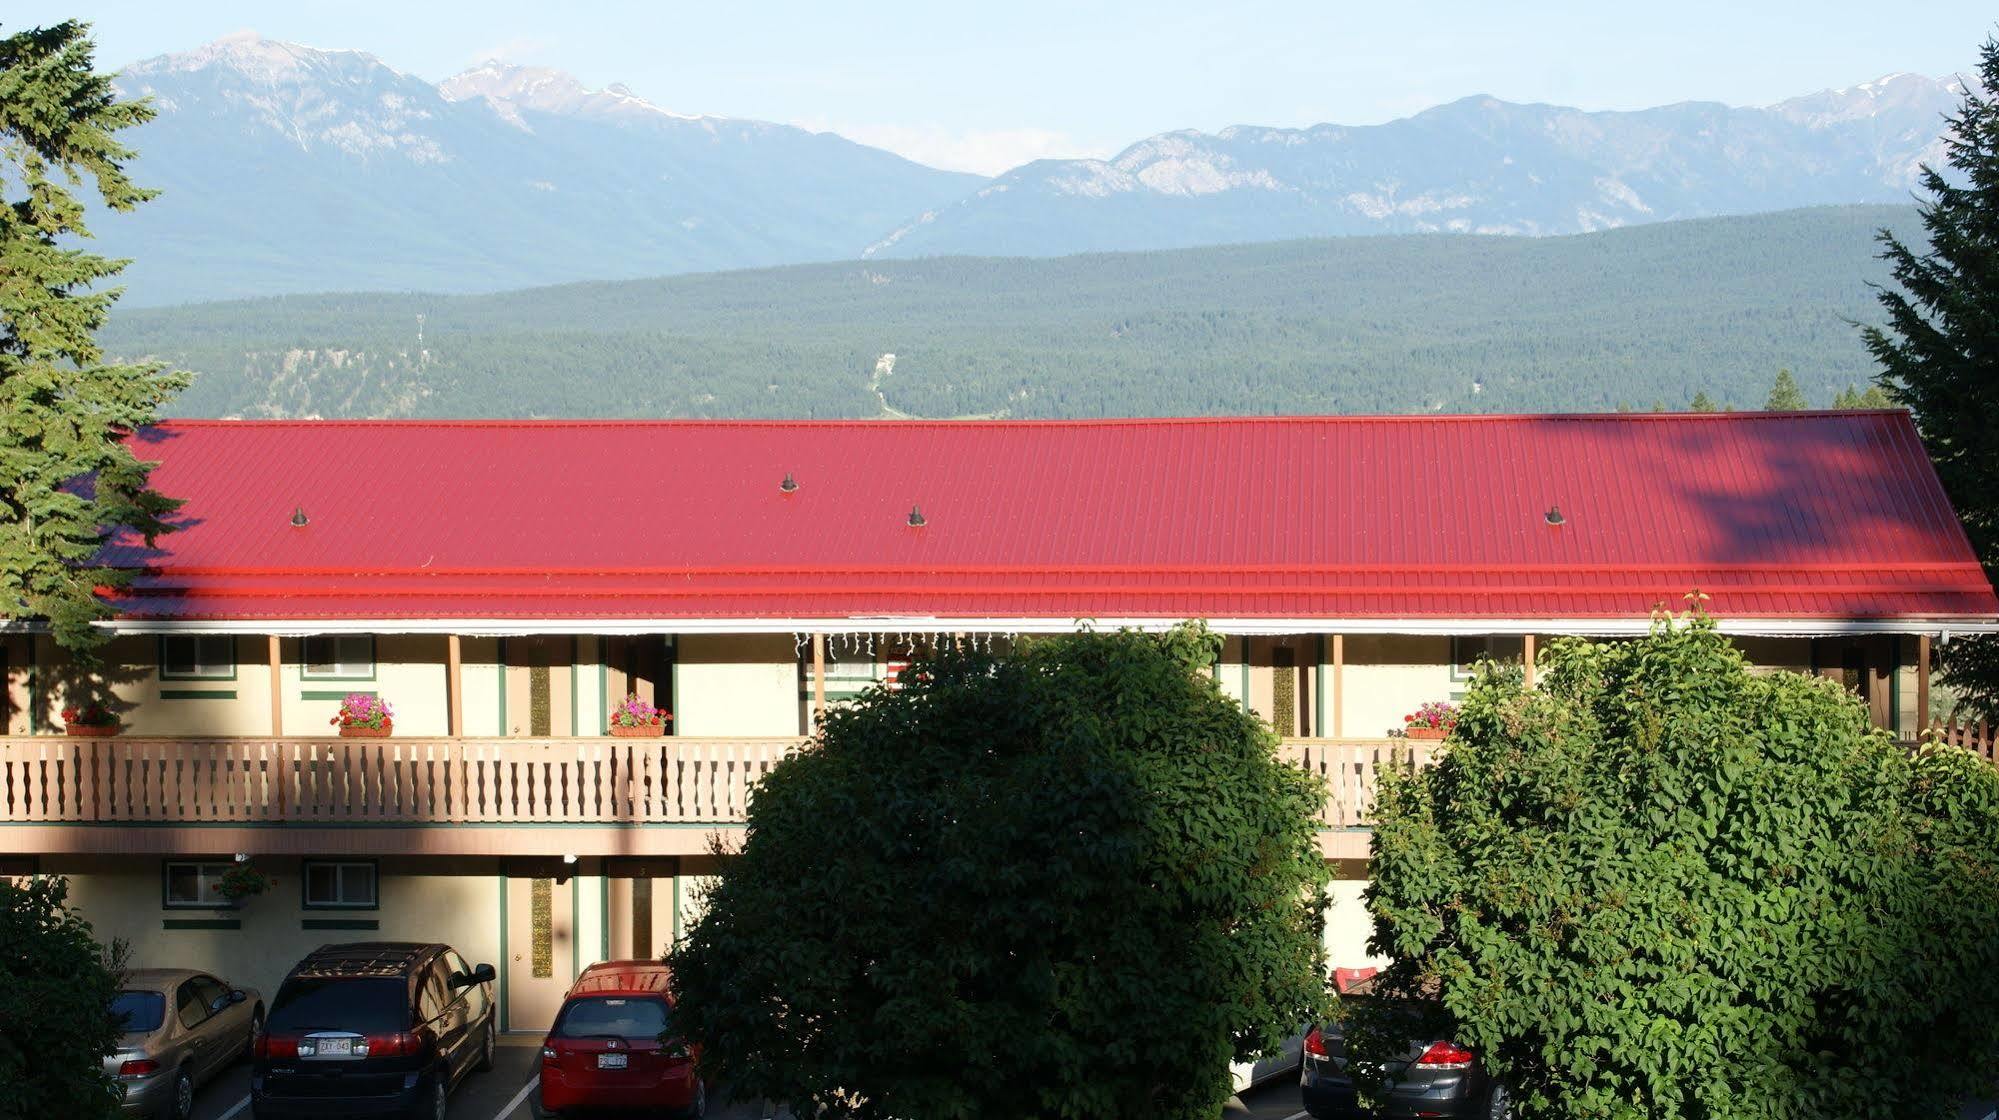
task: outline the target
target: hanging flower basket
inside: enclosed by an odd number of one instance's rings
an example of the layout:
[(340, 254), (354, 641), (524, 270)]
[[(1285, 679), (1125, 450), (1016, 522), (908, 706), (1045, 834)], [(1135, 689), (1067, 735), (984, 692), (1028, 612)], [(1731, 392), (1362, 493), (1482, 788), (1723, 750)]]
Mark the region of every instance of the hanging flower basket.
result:
[(92, 701), (81, 705), (64, 708), (60, 714), (64, 724), (64, 731), (68, 736), (99, 738), (116, 736), (123, 730), (115, 715), (103, 703)]
[(340, 737), (389, 737), (393, 728), (393, 713), (390, 704), (372, 694), (356, 692), (343, 699), (338, 713), (329, 722), (337, 727)]
[(216, 887), (216, 892), (226, 900), (229, 908), (240, 909), (249, 899), (267, 892), (274, 886), (274, 880), (246, 861), (234, 864), (224, 873)]
[(621, 703), (611, 709), (608, 719), (608, 733), (614, 737), (652, 737), (663, 736), (666, 725), (672, 718), (671, 714), (655, 707), (635, 694), (629, 694)]

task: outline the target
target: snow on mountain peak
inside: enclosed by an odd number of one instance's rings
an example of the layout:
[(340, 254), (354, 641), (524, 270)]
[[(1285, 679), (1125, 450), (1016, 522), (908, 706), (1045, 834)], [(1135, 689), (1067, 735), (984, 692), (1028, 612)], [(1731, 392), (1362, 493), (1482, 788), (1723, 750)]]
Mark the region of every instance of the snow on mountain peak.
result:
[(570, 73), (552, 68), (517, 65), (489, 59), (437, 84), (438, 91), (450, 102), (482, 97), (504, 116), (522, 126), (521, 110), (563, 115), (627, 118), (638, 116), (657, 116), (680, 120), (696, 120), (700, 117), (671, 112), (639, 97), (620, 82), (601, 89), (590, 89)]
[(316, 70), (346, 62), (381, 68), (399, 77), (405, 76), (366, 52), (351, 50), (327, 50), (265, 37), (253, 30), (237, 31), (187, 51), (166, 54), (132, 64), (122, 71), (126, 76), (192, 73), (221, 66), (254, 81), (273, 84), (297, 81)]

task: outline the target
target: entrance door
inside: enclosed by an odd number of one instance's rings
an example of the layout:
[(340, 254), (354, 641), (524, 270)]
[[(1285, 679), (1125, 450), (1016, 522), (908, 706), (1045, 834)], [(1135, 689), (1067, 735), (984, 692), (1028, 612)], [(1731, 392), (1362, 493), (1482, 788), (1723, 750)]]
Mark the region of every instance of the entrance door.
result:
[(550, 1026), (575, 975), (576, 956), (573, 865), (564, 865), (558, 860), (510, 861), (506, 868), (506, 959), (503, 965), (505, 1030), (542, 1032)]

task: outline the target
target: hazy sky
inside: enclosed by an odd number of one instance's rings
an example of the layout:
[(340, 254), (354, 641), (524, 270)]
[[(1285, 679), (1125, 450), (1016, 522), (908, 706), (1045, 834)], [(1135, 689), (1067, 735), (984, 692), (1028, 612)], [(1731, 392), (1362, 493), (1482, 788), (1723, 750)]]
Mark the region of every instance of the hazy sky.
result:
[(1142, 137), (1175, 128), (1381, 122), (1472, 93), (1593, 108), (1637, 108), (1692, 98), (1755, 105), (1905, 70), (1933, 74), (1967, 71), (1999, 16), (1990, 0), (1688, 1), (1639, 5), (1593, 0), (1350, 3), (1345, 0), (1091, 3), (1087, 0), (1003, 0), (975, 5), (928, 2), (687, 4), (660, 0), (427, 0), (261, 3), (194, 0), (8, 0), (0, 30), (79, 16), (95, 23), (101, 64), (113, 66), (246, 30), (319, 47), (363, 49), (398, 69), (435, 81), (488, 56), (569, 70), (594, 87), (619, 81), (667, 109), (777, 120), (832, 130), (942, 166), (993, 172), (1042, 155), (1107, 155)]

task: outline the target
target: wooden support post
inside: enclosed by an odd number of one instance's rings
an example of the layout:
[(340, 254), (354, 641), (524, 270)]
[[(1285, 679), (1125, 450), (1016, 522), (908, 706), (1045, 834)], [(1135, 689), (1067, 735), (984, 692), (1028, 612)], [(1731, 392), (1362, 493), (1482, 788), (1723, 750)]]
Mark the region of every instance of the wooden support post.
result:
[(269, 673), (270, 733), (273, 738), (282, 737), (283, 731), (282, 705), (283, 689), (281, 650), (281, 641), (278, 635), (267, 635), (267, 652)]
[(812, 637), (814, 725), (815, 732), (823, 721), (826, 703), (825, 674), (825, 633), (816, 631)]
[(1343, 718), (1344, 670), (1345, 663), (1344, 634), (1334, 634), (1332, 638), (1331, 702), (1332, 706), (1331, 733), (1334, 738), (1342, 737), (1344, 733)]
[(1917, 738), (1932, 726), (1930, 711), (1930, 699), (1932, 648), (1932, 639), (1928, 634), (1918, 635), (1916, 704), (1917, 708)]
[(463, 736), (462, 655), (462, 644), (460, 635), (454, 633), (447, 635), (447, 667), (448, 735), (452, 737)]
[(1525, 688), (1531, 689), (1535, 686), (1536, 674), (1536, 637), (1532, 634), (1524, 634), (1523, 639), (1523, 684)]

